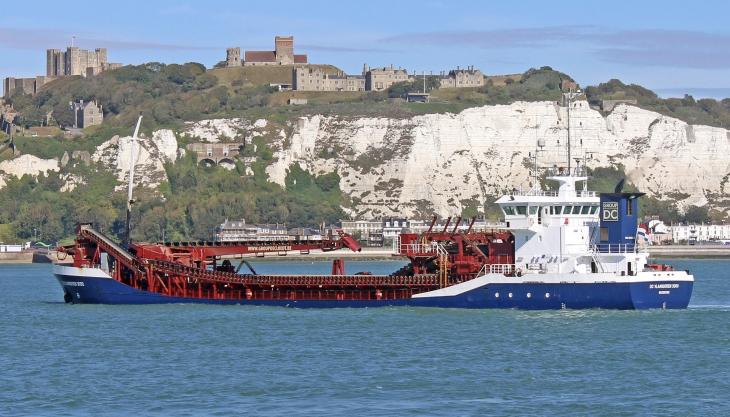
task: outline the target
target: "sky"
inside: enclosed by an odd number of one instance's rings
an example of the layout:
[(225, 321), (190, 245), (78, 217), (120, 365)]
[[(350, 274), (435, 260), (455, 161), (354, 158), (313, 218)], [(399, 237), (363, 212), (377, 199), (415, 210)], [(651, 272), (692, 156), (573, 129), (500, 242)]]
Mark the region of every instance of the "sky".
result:
[(610, 1), (465, 1), (456, 0), (386, 1), (376, 0), (352, 2), (307, 0), (303, 1), (150, 1), (126, 0), (118, 2), (86, 1), (67, 2), (34, 0), (32, 10), (18, 6), (5, 7), (0, 22), (0, 77), (25, 77), (45, 74), (45, 49), (66, 48), (76, 36), (76, 45), (85, 48), (108, 47), (110, 61), (133, 65), (153, 61), (168, 63), (199, 62), (209, 67), (225, 58), (225, 48), (238, 45), (244, 50), (273, 50), (273, 35), (295, 35), (295, 53), (307, 53), (311, 63), (330, 63), (350, 73), (360, 73), (364, 62), (373, 67), (393, 64), (411, 71), (431, 73), (472, 65), (489, 74), (521, 73), (532, 67), (550, 66), (572, 75), (582, 86), (593, 85), (613, 78), (645, 86), (665, 95), (681, 96), (684, 92), (706, 97), (730, 97), (730, 1), (620, 0)]

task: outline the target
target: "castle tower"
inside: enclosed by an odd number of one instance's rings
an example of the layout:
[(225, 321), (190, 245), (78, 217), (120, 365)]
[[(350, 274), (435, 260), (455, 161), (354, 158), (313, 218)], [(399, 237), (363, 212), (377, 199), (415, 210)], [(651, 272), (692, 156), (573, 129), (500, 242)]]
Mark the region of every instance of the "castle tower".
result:
[(97, 67), (101, 67), (105, 66), (108, 62), (108, 55), (107, 48), (98, 48), (95, 50), (96, 54), (96, 59)]
[(226, 67), (234, 67), (241, 66), (241, 52), (240, 47), (236, 47), (232, 48), (226, 48)]
[(279, 64), (284, 65), (292, 65), (294, 62), (294, 36), (275, 36), (275, 52), (276, 60)]
[(48, 49), (47, 52), (46, 75), (50, 77), (54, 77), (61, 76), (65, 75), (65, 71), (66, 67), (65, 62), (65, 53), (60, 50), (56, 49)]
[(82, 68), (81, 61), (81, 50), (77, 47), (68, 47), (65, 56), (65, 75), (80, 75), (85, 74), (85, 70)]

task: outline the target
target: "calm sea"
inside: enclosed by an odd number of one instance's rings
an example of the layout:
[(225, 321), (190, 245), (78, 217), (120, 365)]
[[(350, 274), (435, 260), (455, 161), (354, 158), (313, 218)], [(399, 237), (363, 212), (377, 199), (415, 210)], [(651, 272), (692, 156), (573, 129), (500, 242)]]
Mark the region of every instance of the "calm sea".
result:
[[(730, 262), (714, 260), (672, 260), (677, 267), (694, 271), (697, 280), (690, 308), (683, 311), (476, 311), (406, 308), (308, 310), (262, 307), (184, 305), (146, 306), (65, 305), (62, 294), (47, 265), (0, 265), (0, 415), (98, 416), (125, 415), (177, 416), (219, 415), (396, 416), (402, 415), (657, 416), (729, 416), (730, 408)], [(328, 262), (259, 262), (259, 272), (327, 272)], [(398, 262), (349, 262), (350, 271), (388, 272), (400, 266)]]

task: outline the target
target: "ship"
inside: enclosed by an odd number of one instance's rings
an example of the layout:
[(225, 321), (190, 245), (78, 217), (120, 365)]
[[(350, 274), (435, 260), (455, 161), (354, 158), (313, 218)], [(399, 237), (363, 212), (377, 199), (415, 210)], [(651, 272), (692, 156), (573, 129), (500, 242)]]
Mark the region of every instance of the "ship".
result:
[[(436, 226), (436, 216), (424, 233), (402, 233), (398, 238), (395, 256), (408, 261), (406, 265), (388, 275), (375, 275), (366, 271), (346, 275), (343, 259), (334, 259), (330, 275), (259, 275), (250, 261), (258, 256), (343, 250), (361, 251), (361, 247), (353, 237), (339, 230), (314, 241), (295, 235), (284, 240), (140, 242), (129, 242), (129, 220), (123, 243), (118, 243), (89, 224), (78, 225), (75, 243), (58, 249), (62, 261), (56, 264), (53, 271), (62, 288), (65, 302), (79, 304), (143, 304), (188, 303), (277, 306), (308, 308), (409, 306), (446, 308), (561, 309), (682, 309), (688, 307), (695, 279), (688, 271), (650, 262), (646, 247), (639, 240), (639, 201), (643, 193), (623, 191), (622, 181), (612, 193), (597, 193), (587, 189), (588, 172), (585, 165), (571, 166), (569, 157), (567, 167), (555, 166), (544, 171), (545, 178), (558, 186), (553, 190), (543, 190), (537, 181), (527, 190), (513, 190), (495, 201), (504, 214), (505, 227), (492, 230), (473, 230), (474, 218), (461, 230), (462, 217), (448, 218), (443, 226)], [(127, 218), (131, 210), (133, 162), (130, 172)]]

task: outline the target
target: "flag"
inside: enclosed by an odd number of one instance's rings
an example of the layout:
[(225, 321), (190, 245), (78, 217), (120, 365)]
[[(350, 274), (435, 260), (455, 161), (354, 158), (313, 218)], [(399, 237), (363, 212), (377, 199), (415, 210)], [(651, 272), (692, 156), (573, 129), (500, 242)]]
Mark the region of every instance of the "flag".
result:
[(645, 227), (647, 227), (644, 225), (640, 225), (637, 230), (637, 239), (641, 239), (648, 245), (652, 245), (652, 242), (649, 235)]

